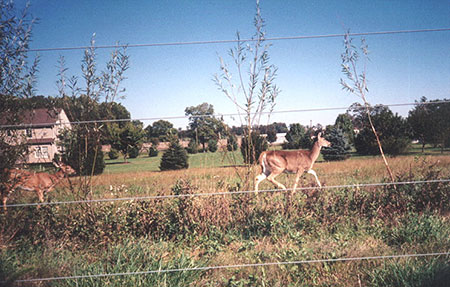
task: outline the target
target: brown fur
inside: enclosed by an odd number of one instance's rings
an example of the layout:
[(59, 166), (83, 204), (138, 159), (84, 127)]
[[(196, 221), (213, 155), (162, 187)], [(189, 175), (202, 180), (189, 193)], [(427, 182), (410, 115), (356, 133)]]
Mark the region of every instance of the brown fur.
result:
[(321, 186), (316, 174), (312, 168), (320, 153), (320, 151), (323, 146), (327, 147), (331, 145), (328, 141), (321, 137), (321, 133), (319, 133), (317, 141), (314, 144), (311, 150), (276, 151), (267, 151), (262, 153), (259, 158), (259, 162), (263, 172), (255, 178), (255, 189), (257, 192), (260, 182), (267, 178), (271, 182), (281, 189), (287, 189), (284, 185), (275, 180), (275, 177), (284, 172), (296, 173), (295, 183), (292, 190), (295, 191), (300, 177), (305, 171), (314, 175), (319, 186)]
[(10, 171), (8, 183), (5, 185), (7, 190), (4, 194), (2, 194), (3, 209), (6, 210), (6, 204), (9, 196), (14, 190), (19, 189), (36, 192), (40, 202), (43, 202), (45, 193), (52, 191), (57, 184), (67, 175), (75, 173), (75, 171), (69, 165), (59, 164), (60, 170), (53, 174), (51, 174), (44, 172), (35, 173), (21, 169), (15, 169)]

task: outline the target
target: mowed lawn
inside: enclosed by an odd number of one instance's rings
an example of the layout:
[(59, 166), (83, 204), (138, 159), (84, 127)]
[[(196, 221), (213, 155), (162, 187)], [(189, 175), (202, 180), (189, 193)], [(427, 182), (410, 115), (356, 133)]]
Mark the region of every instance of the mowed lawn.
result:
[[(122, 156), (114, 160), (107, 159), (106, 162), (105, 174), (127, 173), (140, 172), (159, 171), (159, 167), (163, 151), (160, 151), (157, 157), (150, 157), (146, 154), (142, 154), (138, 157), (133, 159), (129, 159), (125, 162)], [(220, 151), (213, 153), (209, 152), (193, 154), (189, 154), (189, 168), (203, 168), (222, 167), (241, 166), (244, 164), (241, 152), (239, 150), (231, 152), (225, 151)], [(435, 148), (427, 145), (423, 153), (419, 144), (413, 144), (406, 155), (428, 156), (433, 155), (450, 155), (450, 150), (446, 149), (442, 154), (440, 148)], [(360, 156), (353, 151), (349, 160), (356, 159), (368, 159), (374, 156)], [(316, 162), (322, 162), (323, 159), (321, 154)]]
[[(106, 159), (106, 168), (104, 174), (127, 173), (153, 171), (159, 171), (159, 166), (163, 152), (160, 152), (157, 157), (150, 157), (145, 154), (141, 154), (138, 158), (130, 159), (125, 164), (123, 157), (113, 160)], [(203, 153), (189, 154), (189, 168), (199, 168), (222, 167), (226, 167), (238, 165), (243, 165), (243, 159), (240, 151), (228, 152), (218, 152), (213, 153), (209, 152)]]

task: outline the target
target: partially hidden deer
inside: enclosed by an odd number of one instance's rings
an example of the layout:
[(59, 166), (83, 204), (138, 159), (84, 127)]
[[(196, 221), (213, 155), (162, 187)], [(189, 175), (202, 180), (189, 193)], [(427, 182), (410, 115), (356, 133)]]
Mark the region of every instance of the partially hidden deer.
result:
[(317, 141), (313, 144), (312, 150), (296, 150), (284, 151), (284, 150), (268, 151), (262, 152), (259, 158), (259, 163), (262, 169), (262, 173), (255, 178), (255, 190), (258, 191), (259, 184), (265, 179), (266, 179), (281, 189), (286, 189), (286, 187), (275, 179), (278, 175), (284, 172), (295, 173), (296, 175), (293, 191), (294, 192), (297, 187), (300, 176), (305, 172), (313, 175), (314, 176), (319, 187), (321, 187), (321, 184), (317, 176), (316, 172), (312, 169), (315, 162), (319, 156), (322, 147), (329, 147), (331, 144), (319, 133), (317, 137)]
[(6, 186), (6, 190), (2, 196), (3, 209), (6, 211), (6, 204), (9, 196), (13, 191), (18, 189), (27, 191), (31, 191), (36, 193), (40, 202), (44, 202), (44, 195), (48, 192), (52, 191), (57, 184), (67, 175), (75, 174), (75, 170), (71, 167), (62, 163), (58, 164), (54, 163), (55, 166), (60, 169), (56, 173), (52, 174), (45, 172), (32, 172), (21, 169), (10, 170), (9, 175), (9, 179), (5, 186)]

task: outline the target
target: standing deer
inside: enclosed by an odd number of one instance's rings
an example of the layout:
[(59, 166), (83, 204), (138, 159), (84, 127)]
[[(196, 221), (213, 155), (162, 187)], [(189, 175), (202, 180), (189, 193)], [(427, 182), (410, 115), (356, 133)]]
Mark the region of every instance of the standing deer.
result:
[(6, 192), (2, 196), (3, 208), (6, 212), (6, 204), (8, 197), (13, 191), (17, 189), (21, 189), (27, 191), (33, 191), (37, 193), (40, 202), (43, 202), (45, 193), (52, 191), (57, 184), (67, 175), (75, 174), (75, 170), (71, 167), (62, 163), (58, 164), (54, 163), (54, 165), (60, 170), (55, 173), (51, 174), (44, 172), (35, 173), (20, 169), (11, 170), (9, 175), (9, 179), (7, 184), (5, 184), (6, 188)]
[(258, 191), (259, 183), (266, 179), (282, 189), (287, 189), (284, 185), (274, 179), (275, 177), (284, 172), (296, 173), (295, 183), (293, 187), (294, 192), (297, 187), (300, 176), (306, 171), (314, 176), (319, 187), (322, 187), (316, 173), (312, 168), (320, 153), (321, 147), (329, 147), (331, 144), (326, 139), (321, 137), (322, 133), (319, 133), (316, 141), (311, 149), (311, 150), (275, 151), (266, 151), (262, 153), (259, 158), (259, 162), (263, 172), (255, 178), (255, 190)]

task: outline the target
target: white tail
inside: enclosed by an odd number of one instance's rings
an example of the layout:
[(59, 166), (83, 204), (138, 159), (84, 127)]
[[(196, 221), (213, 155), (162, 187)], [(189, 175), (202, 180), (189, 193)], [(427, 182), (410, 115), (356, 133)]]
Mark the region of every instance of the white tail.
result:
[(294, 192), (297, 187), (300, 176), (306, 171), (314, 176), (319, 187), (322, 187), (316, 173), (312, 168), (320, 153), (321, 147), (329, 147), (331, 144), (326, 139), (321, 137), (321, 133), (318, 133), (317, 140), (314, 144), (311, 150), (276, 151), (266, 151), (261, 154), (259, 158), (259, 162), (263, 172), (255, 178), (255, 190), (258, 191), (259, 184), (265, 179), (267, 179), (281, 189), (287, 189), (284, 185), (275, 180), (275, 177), (284, 172), (296, 173), (295, 183), (293, 187)]
[(67, 175), (75, 174), (75, 170), (71, 167), (62, 163), (58, 165), (55, 165), (61, 169), (54, 174), (50, 174), (45, 172), (35, 173), (20, 169), (10, 170), (9, 179), (6, 185), (6, 192), (2, 195), (3, 209), (6, 210), (6, 204), (9, 196), (13, 191), (17, 189), (21, 189), (27, 191), (33, 191), (37, 193), (40, 202), (43, 202), (45, 193), (53, 190), (53, 188)]

